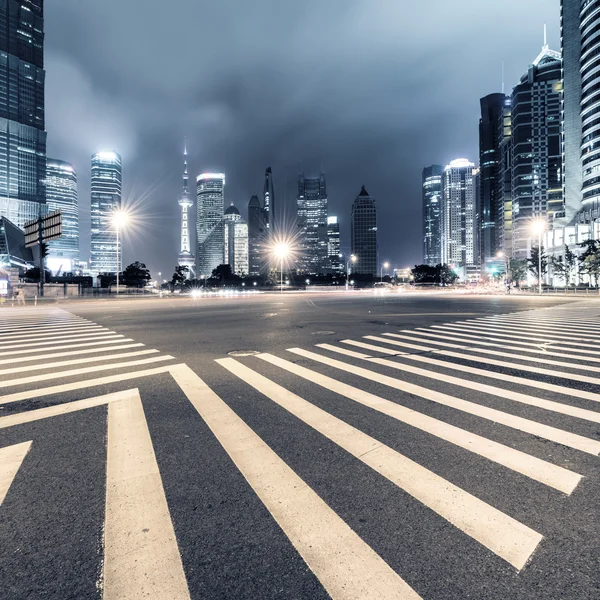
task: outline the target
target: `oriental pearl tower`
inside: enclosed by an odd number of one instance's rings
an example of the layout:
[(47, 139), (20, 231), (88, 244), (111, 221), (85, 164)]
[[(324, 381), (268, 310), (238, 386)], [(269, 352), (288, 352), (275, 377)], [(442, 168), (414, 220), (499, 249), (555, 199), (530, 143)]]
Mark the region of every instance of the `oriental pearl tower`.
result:
[(178, 203), (181, 208), (181, 247), (178, 259), (179, 266), (187, 266), (189, 269), (188, 277), (190, 277), (195, 264), (195, 260), (194, 256), (191, 252), (191, 248), (188, 222), (189, 224), (188, 209), (194, 205), (189, 193), (188, 186), (189, 177), (188, 175), (187, 152), (187, 145), (184, 146), (184, 163), (183, 186), (183, 190), (178, 199)]

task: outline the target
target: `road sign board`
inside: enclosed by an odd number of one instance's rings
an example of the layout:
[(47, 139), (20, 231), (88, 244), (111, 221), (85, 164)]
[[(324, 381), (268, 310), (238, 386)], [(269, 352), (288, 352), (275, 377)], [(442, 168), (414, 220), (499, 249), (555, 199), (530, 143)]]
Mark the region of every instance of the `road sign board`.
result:
[(50, 213), (44, 217), (25, 223), (25, 243), (26, 247), (31, 247), (43, 242), (51, 241), (62, 236), (62, 215), (60, 209)]

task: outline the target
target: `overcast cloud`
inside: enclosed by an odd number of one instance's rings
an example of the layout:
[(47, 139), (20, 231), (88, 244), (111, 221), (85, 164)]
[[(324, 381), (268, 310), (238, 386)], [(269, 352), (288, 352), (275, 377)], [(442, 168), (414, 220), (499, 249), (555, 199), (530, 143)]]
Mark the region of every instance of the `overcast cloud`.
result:
[(179, 208), (176, 202), (181, 186), (181, 155), (184, 135), (188, 139), (191, 175), (212, 169), (227, 173), (226, 204), (234, 201), (244, 216), (250, 195), (262, 192), (264, 168), (272, 165), (278, 199), (286, 195), (290, 210), (295, 200), (297, 174), (302, 164), (306, 175), (326, 171), (330, 210), (342, 220), (342, 247), (348, 250), (350, 205), (363, 183), (378, 202), (380, 255), (399, 267), (421, 262), (421, 171), (424, 166), (466, 156), (477, 163), (479, 97), (501, 90), (501, 64), (504, 59), (507, 92), (514, 86), (541, 49), (545, 22), (551, 47), (559, 49), (559, 0), (303, 0), (101, 0), (55, 0), (45, 2), (48, 156), (73, 162), (78, 170), (83, 259), (88, 257), (90, 155), (98, 149), (113, 148), (123, 155), (124, 199), (136, 204), (142, 226), (125, 239), (124, 261), (144, 260), (154, 273), (172, 274), (179, 249)]

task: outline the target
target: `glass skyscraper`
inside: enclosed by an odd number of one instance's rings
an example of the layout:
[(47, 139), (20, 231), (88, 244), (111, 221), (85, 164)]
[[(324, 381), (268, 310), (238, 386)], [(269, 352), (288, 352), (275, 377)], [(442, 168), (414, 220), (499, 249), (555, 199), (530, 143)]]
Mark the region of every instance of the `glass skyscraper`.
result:
[(327, 227), (328, 205), (325, 174), (321, 173), (318, 178), (305, 178), (304, 174), (299, 174), (297, 204), (297, 223), (300, 230), (300, 255), (298, 263), (301, 271), (313, 274), (324, 273), (327, 267), (328, 259), (328, 242)]
[(339, 273), (343, 272), (343, 264), (340, 247), (340, 228), (338, 218), (337, 216), (328, 216), (327, 221), (328, 251), (328, 258), (329, 260), (328, 269), (330, 273)]
[(442, 206), (442, 178), (443, 168), (439, 165), (433, 165), (424, 169), (422, 175), (423, 224), (423, 246), (424, 264), (435, 266), (441, 263), (441, 254), (442, 234), (441, 230)]
[(49, 256), (46, 262), (52, 271), (60, 270), (64, 272), (71, 271), (74, 262), (79, 261), (79, 220), (77, 182), (77, 178), (74, 166), (67, 162), (48, 158), (46, 173), (46, 195), (48, 213), (60, 209), (62, 214), (62, 236), (56, 240), (49, 242)]
[(197, 250), (196, 255), (197, 267), (196, 276), (199, 278), (211, 276), (213, 270), (223, 262), (224, 250), (224, 230), (223, 226), (225, 174), (221, 173), (202, 173), (197, 178)]
[(376, 206), (375, 199), (370, 196), (363, 185), (361, 191), (353, 203), (351, 214), (351, 253), (357, 257), (357, 261), (352, 266), (352, 274), (376, 276), (378, 267), (377, 222)]
[(43, 14), (43, 0), (0, 0), (0, 216), (5, 216), (22, 229), (25, 222), (36, 218), (45, 211), (46, 140), (44, 102), (45, 88)]
[(233, 273), (240, 276), (248, 275), (249, 271), (248, 246), (248, 226), (242, 218), (237, 208), (232, 204), (225, 212), (223, 220), (224, 224), (224, 253), (223, 264), (230, 264)]
[(122, 254), (120, 246), (118, 251), (119, 265), (117, 265), (117, 237), (113, 219), (115, 212), (121, 209), (122, 178), (122, 169), (121, 156), (113, 151), (96, 152), (92, 157), (91, 170), (91, 243), (90, 268), (92, 272), (101, 273), (115, 273), (122, 270)]

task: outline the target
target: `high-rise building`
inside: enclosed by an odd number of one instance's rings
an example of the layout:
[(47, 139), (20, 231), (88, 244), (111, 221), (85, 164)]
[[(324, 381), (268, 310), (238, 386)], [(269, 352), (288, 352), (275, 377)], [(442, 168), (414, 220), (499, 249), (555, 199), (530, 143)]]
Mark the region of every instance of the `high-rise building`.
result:
[(547, 219), (551, 221), (555, 213), (563, 213), (562, 149), (561, 144), (561, 54), (551, 50), (545, 45), (512, 92), (512, 193), (513, 227), (512, 256), (516, 259), (528, 258), (532, 239), (531, 225), (532, 219)]
[(250, 275), (257, 276), (264, 272), (267, 266), (263, 256), (267, 236), (266, 231), (266, 225), (264, 219), (264, 209), (257, 195), (253, 195), (250, 200), (248, 206), (248, 233), (249, 255), (249, 264), (248, 271)]
[(423, 245), (424, 263), (431, 266), (435, 266), (441, 263), (441, 254), (442, 234), (441, 229), (442, 207), (442, 178), (443, 168), (439, 165), (433, 165), (423, 169), (422, 178), (423, 222)]
[(44, 102), (45, 90), (43, 12), (43, 0), (0, 0), (0, 216), (6, 217), (20, 228), (28, 221), (45, 214), (46, 140)]
[(264, 222), (271, 236), (273, 235), (277, 227), (276, 218), (280, 219), (282, 215), (276, 214), (276, 206), (272, 171), (271, 167), (268, 167), (265, 172), (265, 178), (263, 196)]
[(180, 252), (178, 258), (178, 265), (188, 267), (188, 277), (191, 277), (193, 269), (195, 265), (195, 258), (191, 251), (191, 245), (189, 225), (189, 209), (193, 206), (193, 202), (189, 193), (189, 180), (187, 158), (187, 145), (184, 149), (184, 162), (183, 189), (178, 199), (178, 203), (181, 209), (181, 231)]
[(497, 242), (498, 249), (508, 258), (512, 257), (512, 147), (511, 138), (512, 134), (511, 107), (511, 100), (510, 96), (505, 96), (504, 106), (501, 118), (498, 123), (499, 137), (499, 168), (498, 187)]
[(499, 195), (500, 189), (499, 182), (502, 178), (501, 165), (501, 153), (502, 131), (498, 123), (504, 118), (505, 98), (504, 93), (494, 93), (480, 99), (481, 113), (479, 128), (480, 189), (477, 212), (479, 244), (478, 251), (478, 261), (482, 267), (491, 260), (496, 260), (496, 256), (500, 249), (498, 244), (499, 238), (499, 230), (502, 226)]
[(328, 255), (328, 244), (327, 227), (328, 205), (325, 174), (321, 173), (318, 178), (306, 178), (301, 172), (298, 183), (297, 209), (298, 213), (297, 222), (300, 233), (300, 257), (298, 262), (300, 270), (306, 273), (315, 274), (323, 273), (327, 267)]
[(224, 199), (225, 173), (202, 173), (197, 178), (197, 245), (196, 260), (197, 268), (196, 277), (211, 277), (213, 270), (221, 264), (224, 256), (224, 231), (222, 223), (224, 212)]
[(240, 276), (248, 275), (249, 270), (248, 226), (243, 220), (237, 208), (233, 204), (225, 210), (223, 221), (224, 223), (224, 257), (223, 264), (230, 264), (233, 273)]
[(117, 251), (117, 234), (114, 222), (114, 214), (121, 209), (122, 177), (122, 165), (121, 156), (113, 151), (102, 151), (93, 155), (91, 161), (91, 237), (90, 270), (96, 273), (115, 273), (122, 270), (122, 263), (121, 240)]
[(375, 199), (371, 197), (363, 185), (359, 194), (353, 203), (351, 214), (351, 253), (358, 258), (352, 267), (352, 274), (376, 276), (378, 267), (377, 222), (376, 204)]
[(328, 271), (334, 274), (343, 272), (344, 268), (340, 250), (340, 230), (338, 218), (337, 216), (328, 216), (327, 221), (328, 253)]
[(466, 279), (475, 274), (478, 267), (476, 244), (477, 237), (476, 230), (477, 174), (474, 164), (466, 159), (457, 159), (445, 167), (443, 177), (442, 241), (442, 263), (450, 265), (460, 274), (461, 278)]
[(46, 173), (46, 188), (47, 208), (49, 212), (60, 210), (62, 217), (62, 237), (48, 243), (49, 255), (46, 261), (49, 269), (53, 271), (72, 272), (74, 263), (79, 262), (79, 222), (77, 178), (74, 166), (67, 162), (48, 158)]

